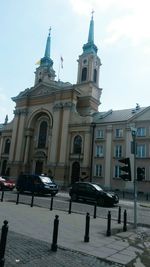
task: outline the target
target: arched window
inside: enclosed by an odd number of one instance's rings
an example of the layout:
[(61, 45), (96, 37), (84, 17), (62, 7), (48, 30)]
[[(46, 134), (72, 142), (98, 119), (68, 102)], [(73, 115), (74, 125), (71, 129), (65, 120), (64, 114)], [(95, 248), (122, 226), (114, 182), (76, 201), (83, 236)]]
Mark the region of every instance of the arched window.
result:
[(93, 80), (96, 84), (97, 80), (97, 71), (98, 70), (94, 69), (93, 78)]
[(82, 143), (82, 139), (81, 136), (77, 135), (78, 136), (75, 136), (74, 140), (73, 149), (73, 153), (76, 154), (81, 154)]
[(47, 122), (46, 121), (42, 121), (40, 125), (39, 133), (38, 144), (38, 148), (45, 148), (46, 144), (47, 130)]
[(5, 154), (9, 154), (10, 146), (10, 139), (6, 139), (5, 143), (4, 152)]
[(82, 70), (81, 82), (82, 81), (86, 81), (87, 77), (87, 68), (85, 66)]

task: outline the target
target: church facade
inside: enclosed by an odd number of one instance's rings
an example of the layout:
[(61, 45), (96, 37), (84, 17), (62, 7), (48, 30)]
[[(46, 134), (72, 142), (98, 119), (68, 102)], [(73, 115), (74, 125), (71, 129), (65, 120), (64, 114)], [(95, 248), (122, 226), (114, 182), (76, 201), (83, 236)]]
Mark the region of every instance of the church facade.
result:
[(138, 105), (133, 109), (115, 111), (99, 112), (100, 99), (102, 90), (99, 86), (99, 82), (101, 61), (97, 54), (98, 49), (94, 42), (94, 21), (92, 16), (90, 23), (87, 43), (83, 44), (83, 51), (78, 60), (77, 84), (55, 80), (56, 75), (54, 70), (50, 52), (51, 40), (50, 31), (47, 39), (44, 57), (41, 58), (40, 63), (35, 72), (35, 82), (33, 87), (26, 89), (11, 99), (16, 103), (13, 120), (8, 123), (7, 119), (0, 129), (0, 174), (16, 177), (21, 173), (35, 173), (39, 174), (44, 173), (53, 176), (58, 184), (66, 186), (81, 179), (90, 181), (94, 181), (108, 188), (132, 188), (133, 181), (129, 182), (125, 182), (119, 178), (120, 171), (118, 159), (124, 157), (130, 157), (131, 161), (132, 173), (134, 173), (135, 167), (135, 159), (131, 151), (130, 145), (132, 140), (131, 127), (137, 127), (137, 143), (136, 167), (143, 167), (145, 170), (145, 179), (141, 182), (139, 186), (145, 192), (150, 181), (150, 107), (142, 108)]

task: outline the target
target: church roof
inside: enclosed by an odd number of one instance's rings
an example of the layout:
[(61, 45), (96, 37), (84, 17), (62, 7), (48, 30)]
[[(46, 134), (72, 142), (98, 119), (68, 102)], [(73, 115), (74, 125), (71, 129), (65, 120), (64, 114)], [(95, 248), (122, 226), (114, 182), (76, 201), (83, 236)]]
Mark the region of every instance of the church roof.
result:
[(137, 108), (118, 110), (110, 110), (106, 112), (98, 112), (94, 114), (94, 122), (97, 123), (106, 123), (121, 122), (129, 120), (133, 118), (142, 112), (146, 109), (148, 108), (146, 107), (135, 107)]

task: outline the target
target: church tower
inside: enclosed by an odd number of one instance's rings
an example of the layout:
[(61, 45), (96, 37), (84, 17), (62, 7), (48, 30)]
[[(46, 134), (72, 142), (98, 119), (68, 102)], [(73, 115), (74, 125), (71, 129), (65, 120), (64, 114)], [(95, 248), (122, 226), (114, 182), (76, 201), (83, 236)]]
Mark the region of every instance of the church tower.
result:
[(78, 102), (78, 111), (83, 115), (88, 115), (93, 113), (94, 112), (98, 111), (98, 107), (100, 103), (99, 99), (100, 99), (102, 89), (99, 88), (99, 78), (101, 62), (100, 58), (97, 55), (98, 48), (97, 47), (94, 43), (94, 24), (93, 13), (92, 11), (92, 15), (89, 28), (88, 40), (86, 44), (83, 45), (83, 53), (79, 56), (78, 63), (78, 69), (77, 84), (82, 94)]
[(40, 66), (36, 69), (35, 74), (35, 85), (39, 84), (40, 82), (44, 82), (48, 83), (52, 80), (54, 80), (56, 76), (53, 67), (53, 62), (51, 58), (50, 57), (51, 39), (51, 29), (50, 27), (49, 32), (47, 39), (45, 51), (44, 57), (39, 61)]

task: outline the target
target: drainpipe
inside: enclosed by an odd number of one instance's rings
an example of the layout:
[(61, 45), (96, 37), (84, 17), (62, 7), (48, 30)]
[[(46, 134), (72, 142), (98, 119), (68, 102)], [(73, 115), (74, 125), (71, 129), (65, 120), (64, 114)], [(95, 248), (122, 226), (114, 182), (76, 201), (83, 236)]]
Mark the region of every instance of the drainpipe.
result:
[(90, 182), (92, 182), (93, 172), (93, 159), (94, 145), (94, 140), (95, 130), (96, 124), (95, 123), (91, 123), (92, 130), (92, 134), (91, 149), (91, 155), (90, 170)]

